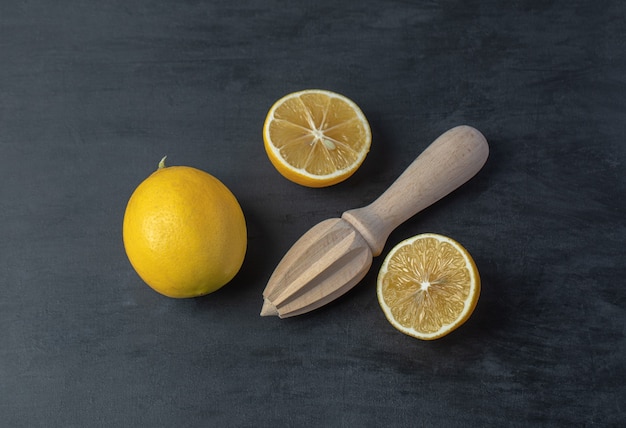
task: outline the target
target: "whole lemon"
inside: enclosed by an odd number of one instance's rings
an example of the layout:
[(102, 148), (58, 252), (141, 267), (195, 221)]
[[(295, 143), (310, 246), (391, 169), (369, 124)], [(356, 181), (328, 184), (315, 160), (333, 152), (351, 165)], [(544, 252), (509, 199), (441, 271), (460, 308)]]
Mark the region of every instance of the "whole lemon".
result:
[(125, 250), (131, 264), (140, 277), (152, 288), (163, 295), (175, 298), (196, 297), (214, 292), (230, 281), (241, 268), (247, 248), (247, 233), (244, 215), (238, 201), (228, 188), (214, 176), (195, 168), (183, 166), (165, 167), (164, 158), (159, 164), (158, 169), (142, 182), (132, 194), (126, 208), (123, 223), (123, 239)]

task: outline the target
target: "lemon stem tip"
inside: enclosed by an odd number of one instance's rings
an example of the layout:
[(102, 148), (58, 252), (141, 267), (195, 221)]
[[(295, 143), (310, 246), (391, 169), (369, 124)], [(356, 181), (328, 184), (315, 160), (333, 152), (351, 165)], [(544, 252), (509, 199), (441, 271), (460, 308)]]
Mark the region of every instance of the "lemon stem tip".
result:
[(167, 157), (168, 156), (164, 156), (160, 161), (158, 164), (158, 169), (162, 169), (165, 168), (165, 161)]

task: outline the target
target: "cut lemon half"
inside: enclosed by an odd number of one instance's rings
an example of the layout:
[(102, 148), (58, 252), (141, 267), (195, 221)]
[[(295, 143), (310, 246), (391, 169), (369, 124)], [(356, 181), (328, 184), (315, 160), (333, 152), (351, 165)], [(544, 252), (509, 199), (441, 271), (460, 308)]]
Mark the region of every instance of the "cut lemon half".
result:
[(464, 323), (471, 315), (477, 303), (480, 292), (480, 277), (476, 266), (468, 251), (453, 239), (441, 235), (428, 233), (415, 236), (401, 242), (392, 249), (383, 262), (377, 280), (377, 294), (380, 305), (388, 321), (401, 332), (419, 339), (432, 340), (446, 335)]
[(264, 123), (263, 134), (265, 149), (272, 164), (284, 177), (298, 184), (310, 187), (326, 187), (343, 181), (352, 175), (361, 165), (370, 149), (371, 141), (371, 132), (369, 124), (361, 109), (352, 101), (344, 96), (327, 90), (311, 89), (288, 94), (274, 103), (267, 115)]

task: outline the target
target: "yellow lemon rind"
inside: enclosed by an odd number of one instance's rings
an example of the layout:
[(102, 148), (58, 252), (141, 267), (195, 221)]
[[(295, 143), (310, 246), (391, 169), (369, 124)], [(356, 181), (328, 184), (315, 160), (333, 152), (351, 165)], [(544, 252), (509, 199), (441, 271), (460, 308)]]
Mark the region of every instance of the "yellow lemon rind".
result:
[[(171, 298), (190, 298), (205, 295), (218, 290), (232, 280), (243, 264), (247, 247), (247, 231), (245, 217), (237, 199), (221, 181), (204, 171), (184, 166), (165, 167), (161, 167), (142, 182), (135, 190), (128, 201), (123, 222), (123, 239), (126, 252), (131, 265), (142, 280), (158, 293)], [(185, 206), (186, 217), (172, 217), (168, 207), (175, 206), (166, 202), (157, 204), (158, 199), (168, 198), (177, 187), (186, 195), (191, 188), (204, 192), (193, 203), (200, 203), (202, 207)], [(197, 228), (212, 222), (229, 225), (228, 232), (224, 231), (219, 241), (214, 242), (206, 241), (200, 236), (203, 231)], [(194, 233), (191, 240), (176, 234), (184, 231)], [(222, 207), (212, 214), (218, 217), (207, 218), (211, 207)], [(185, 266), (201, 260), (202, 265), (194, 268)], [(200, 253), (188, 254), (195, 247)], [(192, 224), (197, 219), (202, 219), (201, 224)], [(162, 235), (156, 240), (150, 236)], [(170, 219), (165, 224), (161, 219)]]

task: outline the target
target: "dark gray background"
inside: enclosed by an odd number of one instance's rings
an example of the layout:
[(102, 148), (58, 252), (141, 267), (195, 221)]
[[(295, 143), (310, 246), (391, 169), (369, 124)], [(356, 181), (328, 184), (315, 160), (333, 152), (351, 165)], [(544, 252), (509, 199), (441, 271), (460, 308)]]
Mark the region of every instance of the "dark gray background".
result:
[[(0, 425), (8, 427), (174, 426), (442, 426), (617, 426), (626, 419), (626, 291), (624, 202), (626, 146), (626, 7), (622, 1), (312, 1), (8, 1), (0, 2)], [(376, 259), (369, 275), (345, 297), (311, 314), (287, 320), (259, 317), (265, 283), (287, 248), (312, 225), (373, 201), (434, 138), (458, 123), (480, 128), (491, 144), (490, 160), (480, 174), (464, 187), (403, 225), (391, 235), (383, 254), (401, 240), (421, 232), (443, 233), (460, 241), (473, 254), (483, 278), (483, 292), (474, 315), (462, 328), (437, 342), (422, 342), (396, 332), (384, 317), (375, 297), (375, 278), (383, 257)], [(141, 282), (126, 259), (121, 238), (122, 217), (129, 195), (166, 154), (170, 165), (191, 165), (218, 176), (240, 200), (249, 226), (249, 249), (241, 273), (225, 288), (201, 299), (175, 300), (160, 296)], [(272, 102), (291, 91), (319, 87), (343, 93), (359, 104), (372, 124), (373, 150), (355, 176), (331, 189), (308, 189), (284, 180), (265, 157), (260, 128)]]

